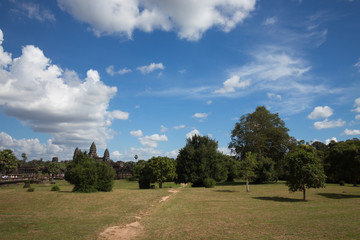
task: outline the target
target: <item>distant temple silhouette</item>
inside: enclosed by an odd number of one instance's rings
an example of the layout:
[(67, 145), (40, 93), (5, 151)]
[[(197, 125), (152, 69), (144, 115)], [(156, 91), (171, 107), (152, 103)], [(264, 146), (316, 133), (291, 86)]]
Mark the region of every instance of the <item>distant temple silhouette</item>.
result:
[[(104, 152), (103, 158), (98, 156), (96, 146), (94, 142), (92, 142), (88, 155), (89, 156), (95, 159), (95, 161), (100, 162), (105, 162), (109, 164), (110, 164), (110, 156), (109, 152), (107, 148), (106, 149)], [(76, 148), (74, 152), (74, 158), (80, 152), (82, 151), (77, 148)]]

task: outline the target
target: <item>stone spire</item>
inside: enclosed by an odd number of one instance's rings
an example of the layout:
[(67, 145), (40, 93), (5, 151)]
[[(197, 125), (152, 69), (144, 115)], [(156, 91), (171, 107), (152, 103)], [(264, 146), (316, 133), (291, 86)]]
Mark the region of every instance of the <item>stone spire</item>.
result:
[(104, 153), (103, 161), (106, 162), (110, 162), (110, 155), (108, 150), (107, 147)]
[(75, 160), (76, 156), (80, 153), (82, 152), (77, 148), (79, 147), (76, 147), (76, 148), (73, 155), (73, 160)]
[(89, 156), (95, 158), (99, 157), (98, 156), (96, 150), (96, 146), (94, 142), (92, 142), (89, 152)]

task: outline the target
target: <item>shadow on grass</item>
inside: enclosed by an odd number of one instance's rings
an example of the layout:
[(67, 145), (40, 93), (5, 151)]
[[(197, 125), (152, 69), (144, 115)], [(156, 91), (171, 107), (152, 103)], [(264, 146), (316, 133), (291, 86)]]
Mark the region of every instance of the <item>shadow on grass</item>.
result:
[(328, 198), (335, 199), (347, 199), (356, 198), (360, 198), (360, 195), (349, 195), (345, 194), (331, 193), (318, 193), (318, 195)]
[(234, 192), (238, 192), (240, 191), (228, 190), (212, 190), (215, 192), (226, 192), (230, 193)]
[(216, 183), (216, 186), (234, 186), (245, 185), (245, 182), (220, 182)]
[(253, 199), (265, 200), (269, 201), (284, 202), (305, 202), (301, 199), (296, 199), (288, 198), (280, 197), (274, 196), (276, 197), (253, 197)]

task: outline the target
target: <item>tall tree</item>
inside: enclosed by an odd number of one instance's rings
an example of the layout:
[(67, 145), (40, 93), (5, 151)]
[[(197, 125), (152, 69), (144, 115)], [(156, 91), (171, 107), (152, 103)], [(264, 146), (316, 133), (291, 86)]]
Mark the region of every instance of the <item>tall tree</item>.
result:
[(288, 174), (286, 183), (289, 188), (289, 190), (293, 192), (298, 191), (303, 191), (303, 200), (306, 201), (306, 188), (319, 188), (325, 186), (325, 182), (326, 176), (324, 173), (324, 169), (314, 148), (307, 145), (303, 145), (298, 147), (295, 151), (288, 154), (286, 158), (287, 160), (287, 170)]
[(218, 143), (206, 136), (201, 136), (195, 135), (191, 138), (188, 138), (187, 141), (186, 146), (180, 150), (177, 159), (176, 172), (178, 176), (177, 182), (191, 182), (195, 186), (203, 186), (203, 180), (207, 178), (212, 178), (218, 181), (225, 180), (227, 176), (227, 169), (224, 160), (223, 154), (218, 152)]
[(148, 160), (147, 164), (151, 172), (152, 177), (151, 175), (152, 182), (156, 182), (159, 184), (159, 188), (162, 188), (162, 184), (167, 181), (173, 181), (173, 180), (176, 176), (176, 171), (175, 166), (172, 159), (171, 159), (167, 157), (162, 157), (158, 156), (160, 157), (152, 157), (152, 158)]
[(251, 152), (247, 152), (244, 159), (240, 162), (240, 171), (241, 175), (245, 178), (246, 182), (246, 191), (249, 192), (249, 180), (253, 178), (255, 175), (255, 171), (254, 171), (257, 166), (256, 155), (257, 154), (252, 154)]
[(295, 140), (288, 135), (289, 130), (285, 125), (284, 121), (280, 119), (279, 115), (270, 113), (264, 106), (259, 106), (253, 113), (241, 116), (240, 120), (235, 125), (231, 135), (231, 141), (228, 147), (236, 153), (239, 159), (244, 159), (246, 152), (256, 153), (259, 167), (263, 166), (266, 168), (257, 170), (261, 172), (265, 170), (272, 175), (271, 171), (271, 167), (273, 164), (278, 175), (274, 176), (269, 176), (268, 179), (259, 179), (259, 181), (270, 181), (274, 178), (282, 177), (284, 173), (283, 168), (283, 164), (281, 161), (288, 151), (296, 146)]
[(10, 173), (13, 170), (17, 168), (17, 159), (12, 150), (8, 149), (3, 149), (5, 150), (0, 151), (0, 173), (6, 174), (6, 175)]

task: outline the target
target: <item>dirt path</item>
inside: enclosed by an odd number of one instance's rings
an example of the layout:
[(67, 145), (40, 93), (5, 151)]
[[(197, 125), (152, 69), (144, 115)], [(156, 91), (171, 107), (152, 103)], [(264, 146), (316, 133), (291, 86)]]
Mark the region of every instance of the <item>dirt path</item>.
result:
[[(98, 238), (100, 240), (130, 240), (135, 238), (141, 235), (144, 231), (144, 226), (141, 225), (139, 221), (142, 217), (143, 216), (147, 215), (150, 210), (150, 209), (140, 216), (136, 216), (134, 217), (138, 220), (124, 226), (113, 226), (106, 229), (101, 233), (100, 234)], [(175, 189), (170, 189), (168, 192), (172, 194), (163, 197), (159, 202), (160, 203), (167, 201), (170, 197), (180, 191)], [(154, 208), (154, 205), (150, 206)]]

